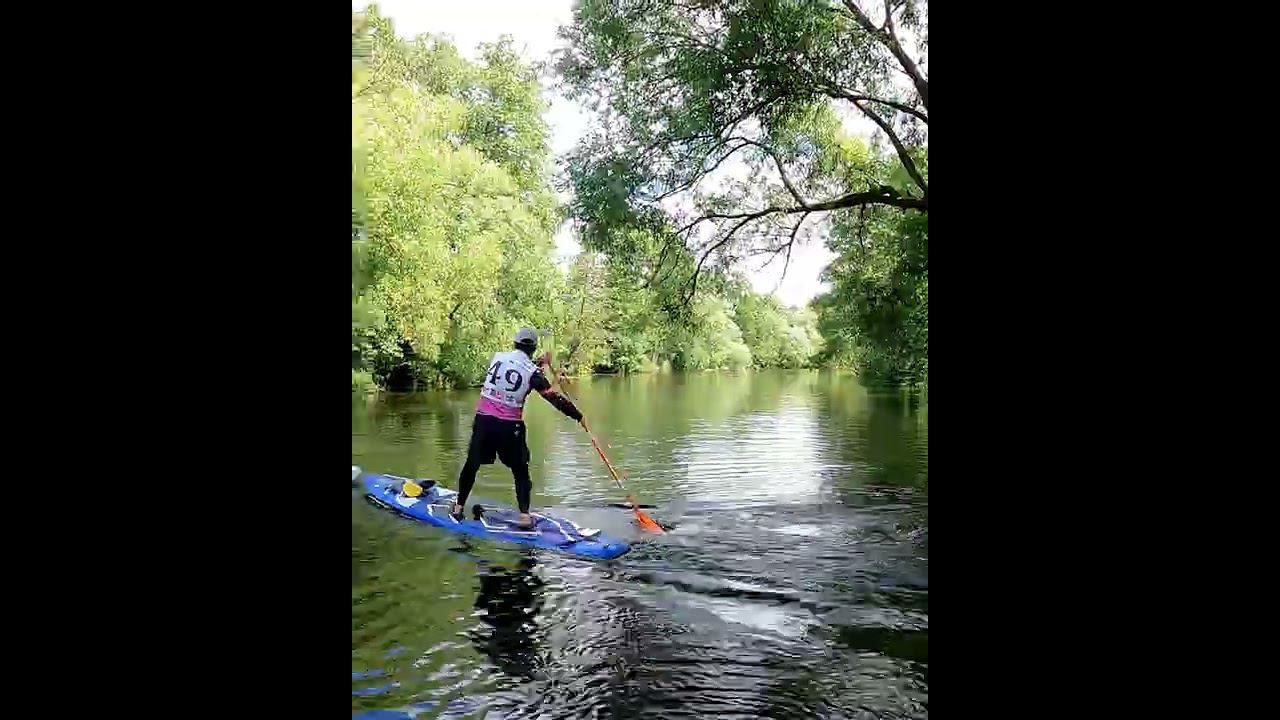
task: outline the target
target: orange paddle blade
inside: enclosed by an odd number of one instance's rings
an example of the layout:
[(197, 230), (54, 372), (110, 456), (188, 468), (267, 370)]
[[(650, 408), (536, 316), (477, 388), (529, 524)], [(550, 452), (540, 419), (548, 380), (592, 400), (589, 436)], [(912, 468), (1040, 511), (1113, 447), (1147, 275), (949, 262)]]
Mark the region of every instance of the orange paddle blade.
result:
[(643, 528), (651, 532), (660, 534), (664, 533), (663, 527), (645, 513), (638, 508), (638, 503), (631, 499), (637, 522)]
[[(641, 510), (638, 503), (632, 495), (628, 494), (626, 499), (631, 505), (639, 525), (648, 531), (660, 534), (664, 533), (662, 526)], [(611, 476), (622, 490), (626, 491), (615, 467), (600, 447), (595, 437), (591, 435), (591, 442), (606, 465)]]

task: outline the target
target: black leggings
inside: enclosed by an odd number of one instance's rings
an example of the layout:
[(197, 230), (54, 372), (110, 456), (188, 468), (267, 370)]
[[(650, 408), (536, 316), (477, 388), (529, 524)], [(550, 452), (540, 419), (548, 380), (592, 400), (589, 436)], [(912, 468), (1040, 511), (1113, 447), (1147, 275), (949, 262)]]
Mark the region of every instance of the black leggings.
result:
[[(521, 513), (528, 513), (530, 508), (532, 485), (527, 464), (523, 464), (510, 468), (513, 474), (518, 505)], [(459, 478), (459, 493), (455, 502), (464, 507), (474, 484), (476, 474), (481, 464), (470, 457), (462, 468)]]
[(520, 513), (528, 513), (531, 501), (531, 480), (529, 474), (529, 453), (525, 439), (525, 427), (522, 421), (505, 420), (487, 415), (477, 414), (474, 420), (467, 459), (459, 475), (457, 503), (464, 506), (474, 485), (476, 473), (481, 465), (490, 464), (497, 458), (510, 468), (513, 474)]

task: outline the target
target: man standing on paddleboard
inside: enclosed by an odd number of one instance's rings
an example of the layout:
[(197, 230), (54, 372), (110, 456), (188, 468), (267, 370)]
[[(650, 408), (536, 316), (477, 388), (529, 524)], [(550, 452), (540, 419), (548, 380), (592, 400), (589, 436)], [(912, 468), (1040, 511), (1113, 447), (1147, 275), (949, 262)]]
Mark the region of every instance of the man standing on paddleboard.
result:
[(450, 514), (459, 521), (464, 519), (465, 505), (480, 466), (493, 463), (496, 456), (512, 471), (520, 514), (518, 525), (529, 529), (534, 523), (529, 513), (532, 487), (529, 472), (530, 455), (525, 436), (526, 430), (522, 417), (524, 402), (530, 391), (535, 390), (562, 413), (587, 427), (582, 414), (570, 400), (554, 390), (539, 366), (550, 364), (550, 354), (546, 353), (535, 362), (532, 357), (537, 347), (538, 334), (530, 328), (522, 328), (515, 334), (513, 351), (495, 353), (491, 359), (481, 391), (473, 424), (467, 458), (459, 476), (458, 496)]

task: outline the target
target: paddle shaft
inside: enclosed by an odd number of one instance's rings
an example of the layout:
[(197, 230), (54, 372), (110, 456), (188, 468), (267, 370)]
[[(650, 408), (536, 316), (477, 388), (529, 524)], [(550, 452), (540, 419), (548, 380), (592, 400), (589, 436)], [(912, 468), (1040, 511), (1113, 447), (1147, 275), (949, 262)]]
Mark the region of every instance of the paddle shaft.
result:
[[(605, 464), (612, 478), (618, 486), (626, 495), (626, 500), (630, 503), (635, 514), (641, 525), (657, 532), (662, 532), (661, 525), (640, 510), (640, 504), (626, 489), (616, 468), (604, 452), (595, 436), (584, 424), (583, 429), (587, 432), (593, 446)], [(564, 366), (568, 361), (568, 357), (562, 364), (559, 372), (554, 371), (548, 363), (549, 369), (553, 370), (553, 375), (557, 377), (561, 392), (571, 402), (575, 402), (564, 389), (565, 377), (563, 370)], [(575, 344), (568, 356), (569, 358), (577, 350), (578, 344)]]
[[(620, 478), (619, 473), (602, 449), (593, 433), (587, 431), (592, 444), (606, 465), (611, 475), (615, 482), (624, 493), (627, 492)], [(628, 500), (635, 504), (633, 500), (628, 493)]]

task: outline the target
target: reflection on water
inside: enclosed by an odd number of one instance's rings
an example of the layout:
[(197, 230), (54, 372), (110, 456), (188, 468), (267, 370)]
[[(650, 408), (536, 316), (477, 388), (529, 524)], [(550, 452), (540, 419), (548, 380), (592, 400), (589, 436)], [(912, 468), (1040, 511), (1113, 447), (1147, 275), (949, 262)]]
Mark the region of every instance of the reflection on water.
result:
[(493, 663), (510, 677), (532, 680), (540, 664), (538, 614), (542, 607), (542, 590), (545, 584), (533, 571), (536, 561), (531, 551), (525, 551), (511, 568), (492, 566), (481, 569), (478, 578), (479, 591), (474, 606), (481, 611), (480, 619), (485, 627), (471, 630), (471, 639), (478, 651), (488, 656)]
[[(537, 400), (527, 412), (536, 505), (638, 541), (632, 553), (612, 563), (591, 562), (526, 548), (462, 539), (373, 508), (352, 493), (353, 573), (352, 712), (395, 711), (398, 717), (928, 717), (928, 496), (927, 409), (894, 394), (870, 394), (850, 378), (812, 372), (595, 378), (572, 387), (589, 419), (612, 443), (611, 457), (630, 474), (629, 486), (676, 530), (661, 538), (641, 538), (625, 511), (606, 507), (618, 494), (581, 431)], [(353, 399), (353, 464), (381, 471), (438, 479), (453, 487), (465, 448), (475, 401), (471, 392)], [(497, 464), (482, 469), (476, 495), (512, 504), (511, 474)]]

